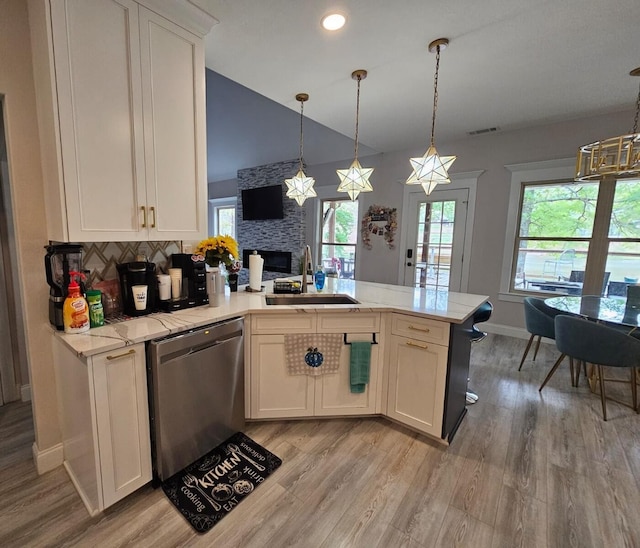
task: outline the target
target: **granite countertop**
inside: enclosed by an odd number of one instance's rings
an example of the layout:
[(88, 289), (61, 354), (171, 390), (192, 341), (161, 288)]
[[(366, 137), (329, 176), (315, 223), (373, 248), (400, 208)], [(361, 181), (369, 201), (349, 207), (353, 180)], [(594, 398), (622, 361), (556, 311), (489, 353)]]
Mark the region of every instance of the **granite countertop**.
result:
[[(303, 313), (311, 309), (318, 312), (355, 311), (395, 311), (453, 323), (462, 323), (482, 304), (487, 300), (487, 296), (469, 294), (342, 279), (328, 278), (322, 294), (347, 294), (359, 301), (359, 304), (336, 305), (266, 305), (265, 294), (272, 293), (272, 282), (264, 282), (265, 292), (257, 293), (248, 293), (242, 285), (236, 293), (226, 292), (223, 304), (219, 307), (203, 306), (186, 309), (170, 313), (155, 313), (145, 316), (103, 326), (81, 334), (67, 334), (56, 331), (56, 335), (80, 356), (85, 357), (199, 327), (215, 322), (252, 313), (283, 313), (295, 311)], [(315, 288), (309, 285), (309, 293), (315, 293)]]

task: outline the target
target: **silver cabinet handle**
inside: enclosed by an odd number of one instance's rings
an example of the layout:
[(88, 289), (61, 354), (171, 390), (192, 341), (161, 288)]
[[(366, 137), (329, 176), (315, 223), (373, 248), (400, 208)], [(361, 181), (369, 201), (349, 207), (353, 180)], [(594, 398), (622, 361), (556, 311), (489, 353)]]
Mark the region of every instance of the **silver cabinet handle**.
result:
[(430, 329), (428, 328), (424, 328), (416, 327), (412, 325), (409, 325), (407, 329), (412, 330), (428, 333), (430, 332)]
[(416, 347), (423, 349), (428, 349), (428, 345), (423, 345), (416, 343), (412, 341), (408, 341), (407, 340), (406, 345)]
[(110, 355), (105, 358), (108, 360), (113, 360), (128, 356), (136, 353), (135, 349), (130, 349), (129, 351), (122, 354), (116, 355)]

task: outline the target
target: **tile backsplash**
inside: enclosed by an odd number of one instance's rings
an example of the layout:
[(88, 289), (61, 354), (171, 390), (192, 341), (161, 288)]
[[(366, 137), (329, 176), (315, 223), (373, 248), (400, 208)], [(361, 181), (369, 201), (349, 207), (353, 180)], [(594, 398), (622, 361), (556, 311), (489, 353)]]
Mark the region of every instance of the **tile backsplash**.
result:
[(181, 241), (175, 241), (157, 242), (83, 242), (83, 268), (90, 271), (91, 284), (105, 280), (118, 279), (116, 264), (135, 261), (137, 255), (145, 255), (148, 261), (156, 264), (156, 272), (166, 272), (170, 264), (172, 254), (181, 252)]

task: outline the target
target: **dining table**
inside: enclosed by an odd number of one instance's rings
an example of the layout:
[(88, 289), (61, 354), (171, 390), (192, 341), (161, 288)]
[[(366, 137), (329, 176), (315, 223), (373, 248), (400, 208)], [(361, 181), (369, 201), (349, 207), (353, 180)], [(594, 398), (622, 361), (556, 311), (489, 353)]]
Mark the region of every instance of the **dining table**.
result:
[[(616, 325), (633, 337), (640, 338), (640, 300), (615, 297), (603, 297), (594, 295), (578, 296), (567, 295), (545, 299), (545, 304), (554, 309), (569, 314), (578, 315), (590, 320)], [(596, 368), (591, 366), (589, 372), (585, 371), (591, 392), (596, 392), (597, 379)]]
[(552, 308), (568, 314), (578, 315), (596, 321), (600, 321), (630, 327), (632, 332), (640, 326), (640, 303), (619, 297), (605, 297), (593, 295), (579, 296), (566, 295), (544, 299), (545, 304)]
[(631, 328), (629, 332), (635, 334), (640, 325), (640, 303), (635, 300), (631, 300), (619, 297), (603, 297), (596, 295), (564, 295), (560, 297), (551, 297), (543, 301), (546, 305), (559, 311), (584, 317), (590, 320), (599, 321)]

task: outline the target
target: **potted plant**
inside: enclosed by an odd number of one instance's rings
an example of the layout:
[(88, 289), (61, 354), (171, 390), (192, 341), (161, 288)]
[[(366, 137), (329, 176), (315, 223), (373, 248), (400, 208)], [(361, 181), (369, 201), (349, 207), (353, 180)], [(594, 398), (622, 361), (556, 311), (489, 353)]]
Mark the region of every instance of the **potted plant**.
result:
[(208, 238), (200, 242), (195, 249), (195, 253), (204, 256), (206, 264), (212, 267), (219, 267), (223, 264), (227, 270), (230, 268), (234, 261), (237, 261), (239, 257), (239, 251), (237, 242), (231, 235), (216, 235)]

